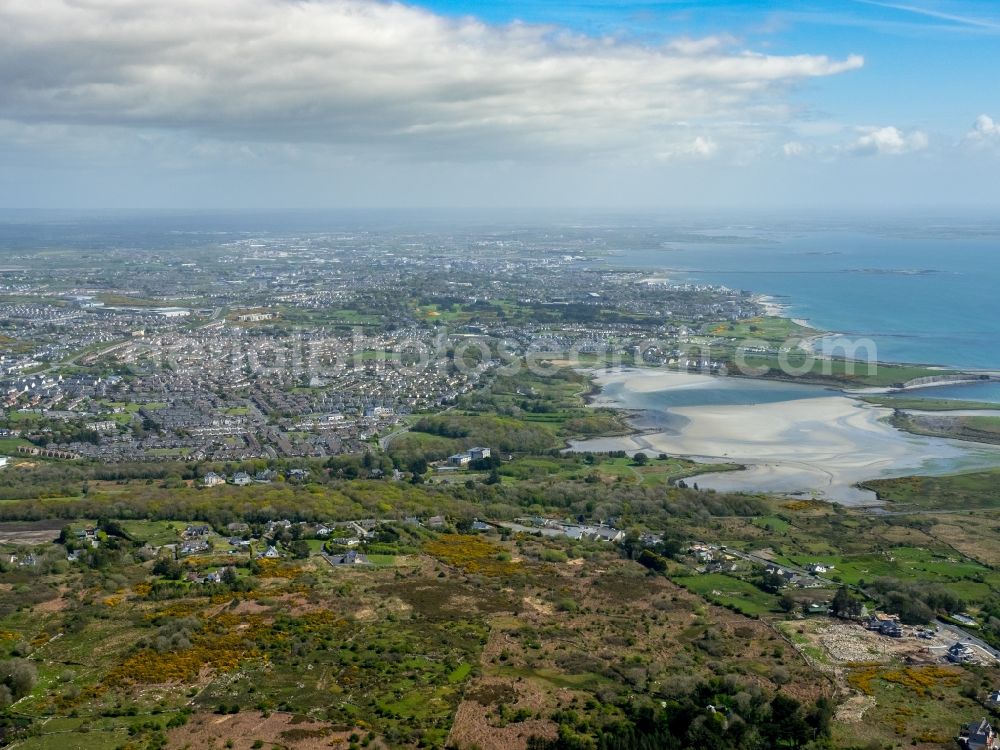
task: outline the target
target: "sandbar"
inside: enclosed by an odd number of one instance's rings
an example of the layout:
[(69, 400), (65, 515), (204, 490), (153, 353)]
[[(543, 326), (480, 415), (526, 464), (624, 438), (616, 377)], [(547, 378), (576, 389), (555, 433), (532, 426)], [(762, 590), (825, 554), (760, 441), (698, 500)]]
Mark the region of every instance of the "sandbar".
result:
[[(675, 430), (571, 442), (572, 450), (647, 452), (683, 456), (702, 461), (725, 461), (747, 465), (744, 471), (700, 475), (696, 480), (700, 487), (726, 491), (757, 491), (812, 496), (852, 505), (875, 504), (875, 495), (854, 485), (866, 479), (924, 473), (940, 473), (1000, 464), (1000, 450), (996, 447), (914, 435), (895, 429), (884, 420), (892, 411), (834, 392), (818, 397), (763, 403), (668, 407), (669, 414), (683, 418)], [(678, 389), (731, 387), (733, 379), (697, 374), (648, 369), (621, 369), (593, 373), (598, 384), (620, 383), (624, 386), (616, 399), (597, 397), (594, 404), (632, 409), (627, 395)]]

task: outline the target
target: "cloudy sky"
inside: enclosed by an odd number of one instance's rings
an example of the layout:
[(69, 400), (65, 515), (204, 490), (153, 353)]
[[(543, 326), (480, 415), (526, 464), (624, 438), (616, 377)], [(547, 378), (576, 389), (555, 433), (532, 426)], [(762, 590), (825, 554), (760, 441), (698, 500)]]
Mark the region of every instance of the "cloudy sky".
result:
[(274, 208), (508, 206), (679, 208), (989, 208), (1000, 203), (1000, 3), (947, 0), (632, 1), (430, 0), (412, 3), (342, 0), (1, 0), (0, 16), (0, 207), (133, 208)]

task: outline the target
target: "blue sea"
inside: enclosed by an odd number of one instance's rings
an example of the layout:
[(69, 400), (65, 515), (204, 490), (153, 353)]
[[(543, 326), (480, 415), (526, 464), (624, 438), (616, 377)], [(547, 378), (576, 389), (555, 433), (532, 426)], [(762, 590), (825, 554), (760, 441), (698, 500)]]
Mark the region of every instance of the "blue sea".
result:
[[(894, 224), (891, 228), (830, 227), (784, 230), (743, 226), (692, 234), (654, 249), (625, 250), (609, 260), (610, 265), (666, 272), (673, 280), (718, 284), (768, 295), (786, 307), (787, 316), (806, 319), (815, 327), (852, 339), (869, 338), (875, 342), (879, 361), (932, 364), (971, 369), (1000, 370), (1000, 234), (995, 227), (958, 229), (923, 225), (911, 228)], [(928, 389), (911, 395), (1000, 402), (1000, 383)]]

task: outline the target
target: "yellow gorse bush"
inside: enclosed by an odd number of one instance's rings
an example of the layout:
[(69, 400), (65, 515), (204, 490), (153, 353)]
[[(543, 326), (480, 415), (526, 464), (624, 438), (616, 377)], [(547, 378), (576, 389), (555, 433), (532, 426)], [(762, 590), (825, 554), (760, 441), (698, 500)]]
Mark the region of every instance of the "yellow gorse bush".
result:
[(498, 577), (512, 574), (520, 570), (521, 564), (497, 558), (505, 549), (478, 536), (469, 536), (454, 534), (445, 534), (436, 539), (426, 542), (423, 546), (424, 551), (446, 563), (459, 568), (466, 572)]
[(874, 694), (874, 682), (878, 680), (906, 687), (918, 696), (923, 697), (936, 686), (955, 687), (959, 682), (959, 676), (953, 668), (938, 665), (910, 666), (898, 668), (875, 664), (853, 664), (847, 678), (848, 683), (854, 688), (867, 695)]

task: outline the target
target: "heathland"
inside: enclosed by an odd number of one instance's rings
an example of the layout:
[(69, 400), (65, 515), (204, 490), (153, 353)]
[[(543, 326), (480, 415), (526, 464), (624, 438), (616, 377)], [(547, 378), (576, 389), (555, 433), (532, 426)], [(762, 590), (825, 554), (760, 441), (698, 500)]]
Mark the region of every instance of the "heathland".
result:
[[(299, 461), (250, 486), (201, 486), (205, 469), (259, 471), (257, 465), (201, 467), (165, 462), (110, 468), (39, 460), (1, 473), (0, 647), (4, 652), (5, 737), (21, 748), (372, 747), (582, 748), (587, 747), (811, 747), (942, 746), (959, 724), (992, 711), (979, 703), (1000, 679), (991, 651), (979, 648), (961, 665), (943, 658), (956, 636), (934, 624), (973, 621), (979, 638), (1000, 646), (1000, 577), (990, 476), (903, 480), (873, 486), (895, 512), (871, 515), (815, 501), (713, 492), (687, 485), (702, 466), (663, 455), (565, 454), (559, 448), (570, 437), (623, 428), (615, 412), (585, 407), (586, 378), (566, 369), (548, 377), (525, 375), (463, 398), (446, 414), (418, 418), (388, 445), (386, 454)], [(433, 469), (439, 459), (490, 442), (501, 457), (447, 472)], [(904, 629), (900, 639), (867, 631), (857, 616), (864, 608), (893, 615)], [(966, 507), (977, 506), (976, 534), (970, 534)]]

